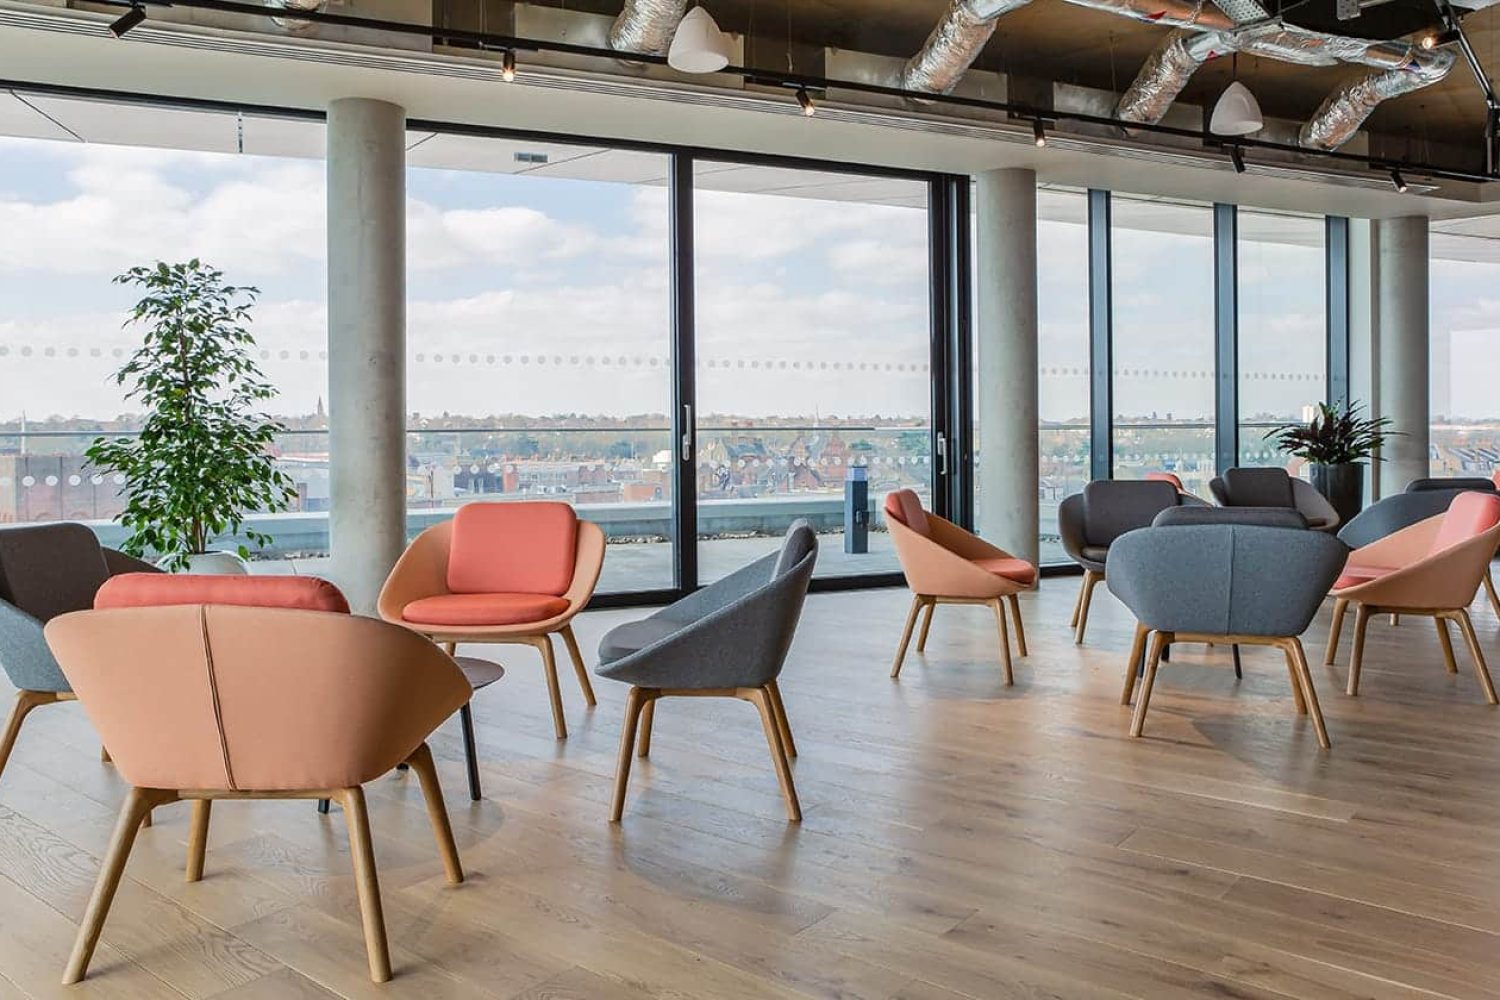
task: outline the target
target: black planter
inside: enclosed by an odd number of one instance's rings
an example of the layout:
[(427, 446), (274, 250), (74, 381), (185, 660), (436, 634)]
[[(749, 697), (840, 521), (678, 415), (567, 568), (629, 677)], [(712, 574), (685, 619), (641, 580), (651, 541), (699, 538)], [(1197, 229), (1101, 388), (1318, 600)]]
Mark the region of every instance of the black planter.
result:
[(1343, 523), (1347, 523), (1361, 512), (1363, 497), (1363, 475), (1364, 465), (1360, 463), (1347, 463), (1335, 465), (1311, 464), (1311, 481), (1314, 487), (1335, 509)]

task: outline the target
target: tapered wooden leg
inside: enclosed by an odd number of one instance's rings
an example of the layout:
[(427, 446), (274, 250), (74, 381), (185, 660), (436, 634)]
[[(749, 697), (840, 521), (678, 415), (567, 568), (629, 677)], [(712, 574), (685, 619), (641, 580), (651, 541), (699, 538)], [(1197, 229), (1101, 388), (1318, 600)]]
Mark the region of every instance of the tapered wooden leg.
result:
[[(101, 744), (100, 749), (100, 760), (104, 763), (112, 763), (112, 758), (107, 748)], [(3, 765), (0, 765), (0, 769), (3, 769)]]
[(1331, 745), (1326, 726), (1317, 697), (1305, 651), (1298, 639), (1292, 638), (1289, 642), (1289, 648), (1296, 666), (1296, 673), (1305, 699), (1306, 709), (1312, 720), (1320, 747), (1325, 750), (1330, 749)]
[(560, 631), (571, 660), (581, 689), (583, 693), (588, 707), (596, 707), (597, 703), (594, 691), (575, 636), (570, 623), (563, 627)]
[(654, 721), (654, 716), (656, 700), (652, 699), (646, 703), (642, 712), (639, 725), (639, 735), (637, 743), (637, 756), (641, 758), (647, 758), (650, 752)]
[(17, 693), (3, 733), (0, 737), (0, 773), (2, 773), (16, 742), (24, 719), (36, 707), (57, 701), (57, 697), (55, 693), (21, 690)]
[(1102, 575), (1092, 570), (1086, 570), (1084, 580), (1077, 617), (1075, 637), (1075, 644), (1082, 644), (1084, 641), (1093, 591), (1098, 582), (1102, 579)]
[(429, 747), (424, 743), (407, 759), (412, 769), (418, 776), (429, 818), (443, 863), (447, 881), (452, 884), (462, 883), (464, 879), (462, 868), (434, 762)]
[(1075, 598), (1075, 602), (1073, 606), (1069, 622), (1069, 628), (1074, 629), (1077, 627), (1083, 602), (1084, 593), (1088, 586), (1088, 571), (1086, 570), (1081, 580), (1079, 590)]
[(1483, 579), (1483, 583), (1493, 612), (1500, 618), (1500, 594), (1497, 594), (1496, 586), (1493, 579), (1491, 568), (1487, 565)]
[(1446, 620), (1443, 616), (1434, 616), (1434, 622), (1444, 657), (1445, 667), (1448, 673), (1457, 674), (1457, 664)]
[(919, 632), (916, 645), (916, 649), (919, 653), (924, 651), (935, 611), (937, 601), (931, 601), (926, 604), (925, 612)]
[(632, 687), (627, 696), (615, 782), (610, 821), (618, 823), (622, 817), (639, 717), (648, 700), (648, 694), (641, 688)]
[(212, 804), (207, 798), (193, 801), (190, 828), (185, 881), (191, 883), (201, 881), (203, 875)]
[(1308, 710), (1303, 687), (1299, 674), (1295, 656), (1290, 644), (1282, 643), (1280, 647), (1284, 654), (1298, 715), (1307, 714)]
[(759, 711), (770, 751), (784, 798), (788, 820), (794, 822), (801, 822), (800, 804), (797, 797), (789, 762), (771, 706), (769, 692), (764, 688), (750, 690), (747, 694)]
[(1367, 628), (1371, 614), (1368, 605), (1360, 604), (1357, 609), (1354, 640), (1347, 683), (1346, 695), (1357, 697)]
[(1484, 691), (1487, 702), (1491, 705), (1500, 704), (1500, 698), (1497, 698), (1496, 690), (1467, 610), (1461, 609), (1457, 613), (1457, 619), (1466, 641), (1473, 661), (1476, 675)]
[(915, 627), (918, 614), (923, 608), (924, 600), (921, 595), (914, 595), (912, 603), (890, 675), (892, 679), (898, 678)]
[(1335, 601), (1331, 626), (1324, 661), (1324, 665), (1333, 665), (1335, 661), (1345, 615), (1349, 601), (1338, 597)]
[(1013, 686), (1014, 682), (1013, 668), (1004, 606), (1001, 599), (997, 599), (990, 602), (996, 618), (1002, 663), (1006, 686)]
[(354, 787), (342, 791), (340, 796), (346, 820), (371, 979), (378, 983), (388, 982), (392, 978), (377, 868), (365, 800), (362, 788)]
[(1400, 622), (1400, 614), (1392, 612), (1389, 617), (1389, 624), (1394, 627), (1399, 626)]
[(1018, 655), (1023, 658), (1027, 657), (1028, 653), (1018, 596), (1013, 594), (1006, 599), (1010, 609), (1016, 636), (1017, 650)]
[(778, 726), (784, 748), (789, 757), (795, 758), (798, 754), (789, 723), (783, 700), (779, 690), (779, 683), (773, 680), (766, 686), (770, 701)]
[(1143, 734), (1144, 723), (1162, 652), (1169, 643), (1168, 635), (1158, 631), (1153, 637), (1145, 675), (1142, 682), (1131, 724), (1130, 735), (1136, 739)]
[(123, 804), (93, 893), (86, 908), (63, 978), (65, 986), (80, 982), (85, 975), (143, 819), (154, 806), (175, 800), (175, 793), (160, 790), (131, 788)]
[(1146, 648), (1147, 641), (1150, 631), (1144, 624), (1138, 622), (1125, 673), (1125, 678), (1120, 703), (1125, 706), (1130, 704), (1135, 687), (1137, 672)]
[(553, 647), (549, 636), (539, 636), (533, 642), (541, 652), (551, 705), (556, 739), (562, 740), (567, 738), (567, 728), (562, 703)]

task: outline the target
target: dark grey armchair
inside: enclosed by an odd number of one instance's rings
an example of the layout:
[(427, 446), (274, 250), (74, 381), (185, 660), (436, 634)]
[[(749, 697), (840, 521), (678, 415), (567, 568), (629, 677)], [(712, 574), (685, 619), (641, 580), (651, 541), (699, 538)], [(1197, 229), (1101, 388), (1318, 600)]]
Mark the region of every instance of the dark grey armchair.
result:
[(1338, 528), (1341, 519), (1331, 503), (1308, 482), (1291, 476), (1283, 469), (1275, 467), (1228, 468), (1222, 476), (1211, 480), (1210, 489), (1218, 503), (1225, 507), (1275, 507), (1295, 509), (1303, 515), (1312, 529), (1331, 533)]
[(797, 754), (777, 682), (796, 629), (816, 561), (818, 544), (809, 522), (799, 519), (790, 527), (779, 552), (763, 558), (643, 620), (622, 625), (608, 632), (601, 642), (597, 675), (632, 685), (627, 700), (610, 821), (621, 821), (633, 750), (645, 758), (649, 753), (655, 705), (661, 697), (733, 697), (753, 703), (759, 711), (791, 822), (802, 818), (788, 759)]
[(1124, 535), (1111, 547), (1107, 568), (1108, 588), (1137, 616), (1138, 624), (1122, 693), (1122, 704), (1129, 704), (1135, 687), (1137, 664), (1151, 633), (1155, 632), (1131, 726), (1131, 736), (1140, 737), (1163, 650), (1172, 642), (1267, 645), (1283, 650), (1298, 712), (1311, 715), (1320, 746), (1327, 749), (1330, 744), (1300, 639), (1345, 563), (1348, 548), (1332, 535), (1300, 529), (1238, 523), (1151, 527)]
[(1105, 576), (1106, 560), (1113, 541), (1128, 531), (1149, 526), (1155, 517), (1164, 510), (1184, 504), (1183, 497), (1173, 484), (1163, 481), (1098, 480), (1087, 484), (1083, 492), (1064, 498), (1058, 510), (1059, 537), (1065, 553), (1085, 571), (1069, 625), (1075, 629), (1075, 643), (1080, 644), (1084, 641), (1093, 590)]
[(93, 531), (76, 522), (0, 528), (0, 665), (18, 692), (0, 739), (0, 774), (5, 766), (26, 716), (38, 706), (73, 699), (72, 690), (44, 639), (43, 628), (52, 619), (63, 614), (91, 608), (98, 589), (111, 576), (127, 572), (156, 572), (155, 567), (122, 553), (101, 547)]

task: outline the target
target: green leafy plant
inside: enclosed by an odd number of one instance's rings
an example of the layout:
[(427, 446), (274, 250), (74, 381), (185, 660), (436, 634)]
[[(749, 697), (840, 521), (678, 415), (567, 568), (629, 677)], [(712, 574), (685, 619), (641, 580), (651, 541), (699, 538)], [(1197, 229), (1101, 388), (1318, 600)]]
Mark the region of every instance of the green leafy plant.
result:
[(1319, 403), (1311, 421), (1307, 423), (1289, 423), (1273, 428), (1264, 435), (1265, 440), (1272, 440), (1281, 452), (1321, 465), (1339, 465), (1352, 463), (1371, 457), (1393, 433), (1387, 430), (1391, 422), (1389, 418), (1366, 418), (1361, 416), (1361, 404), (1341, 401), (1336, 404)]
[[(123, 476), (127, 503), (118, 520), (132, 532), (122, 548), (137, 557), (155, 552), (166, 569), (185, 569), (190, 555), (203, 553), (217, 536), (240, 532), (247, 512), (286, 510), (295, 494), (293, 480), (277, 469), (269, 449), (282, 426), (261, 412), (261, 406), (277, 394), (252, 359), (254, 340), (246, 326), (258, 289), (227, 285), (221, 272), (195, 259), (184, 263), (134, 267), (114, 279), (117, 284), (139, 286), (145, 292), (126, 323), (145, 327), (144, 342), (112, 377), (147, 414), (139, 434), (129, 438), (96, 438), (85, 454), (93, 469)], [(244, 535), (259, 548), (271, 540), (265, 534), (245, 529)], [(239, 554), (248, 558), (250, 550), (241, 544)]]

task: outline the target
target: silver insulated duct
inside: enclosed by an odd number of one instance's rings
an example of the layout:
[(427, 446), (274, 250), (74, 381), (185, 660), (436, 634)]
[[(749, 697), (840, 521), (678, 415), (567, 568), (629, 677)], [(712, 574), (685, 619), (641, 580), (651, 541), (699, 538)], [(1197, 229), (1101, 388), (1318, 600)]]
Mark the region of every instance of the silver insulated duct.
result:
[(1218, 31), (1200, 33), (1178, 30), (1173, 32), (1151, 55), (1117, 106), (1116, 117), (1126, 121), (1155, 124), (1160, 121), (1197, 69), (1206, 61), (1234, 50), (1231, 36)]
[(1314, 116), (1300, 129), (1299, 142), (1306, 147), (1323, 150), (1334, 150), (1350, 139), (1380, 103), (1435, 84), (1447, 76), (1456, 59), (1453, 52), (1446, 50), (1427, 52), (1414, 49), (1406, 65), (1373, 74), (1339, 88), (1327, 98)]
[(901, 85), (904, 90), (932, 93), (948, 93), (956, 85), (994, 33), (997, 19), (1005, 14), (1028, 4), (1032, 0), (953, 0), (952, 4), (928, 38), (921, 50), (907, 62), (902, 74)]
[[(268, 7), (307, 12), (322, 11), (326, 6), (326, 0), (269, 0)], [(272, 16), (270, 20), (279, 27), (293, 34), (301, 34), (309, 32), (317, 26), (314, 22), (298, 18)]]
[(686, 13), (688, 0), (627, 0), (609, 33), (609, 45), (617, 51), (657, 55), (666, 54), (678, 25)]

